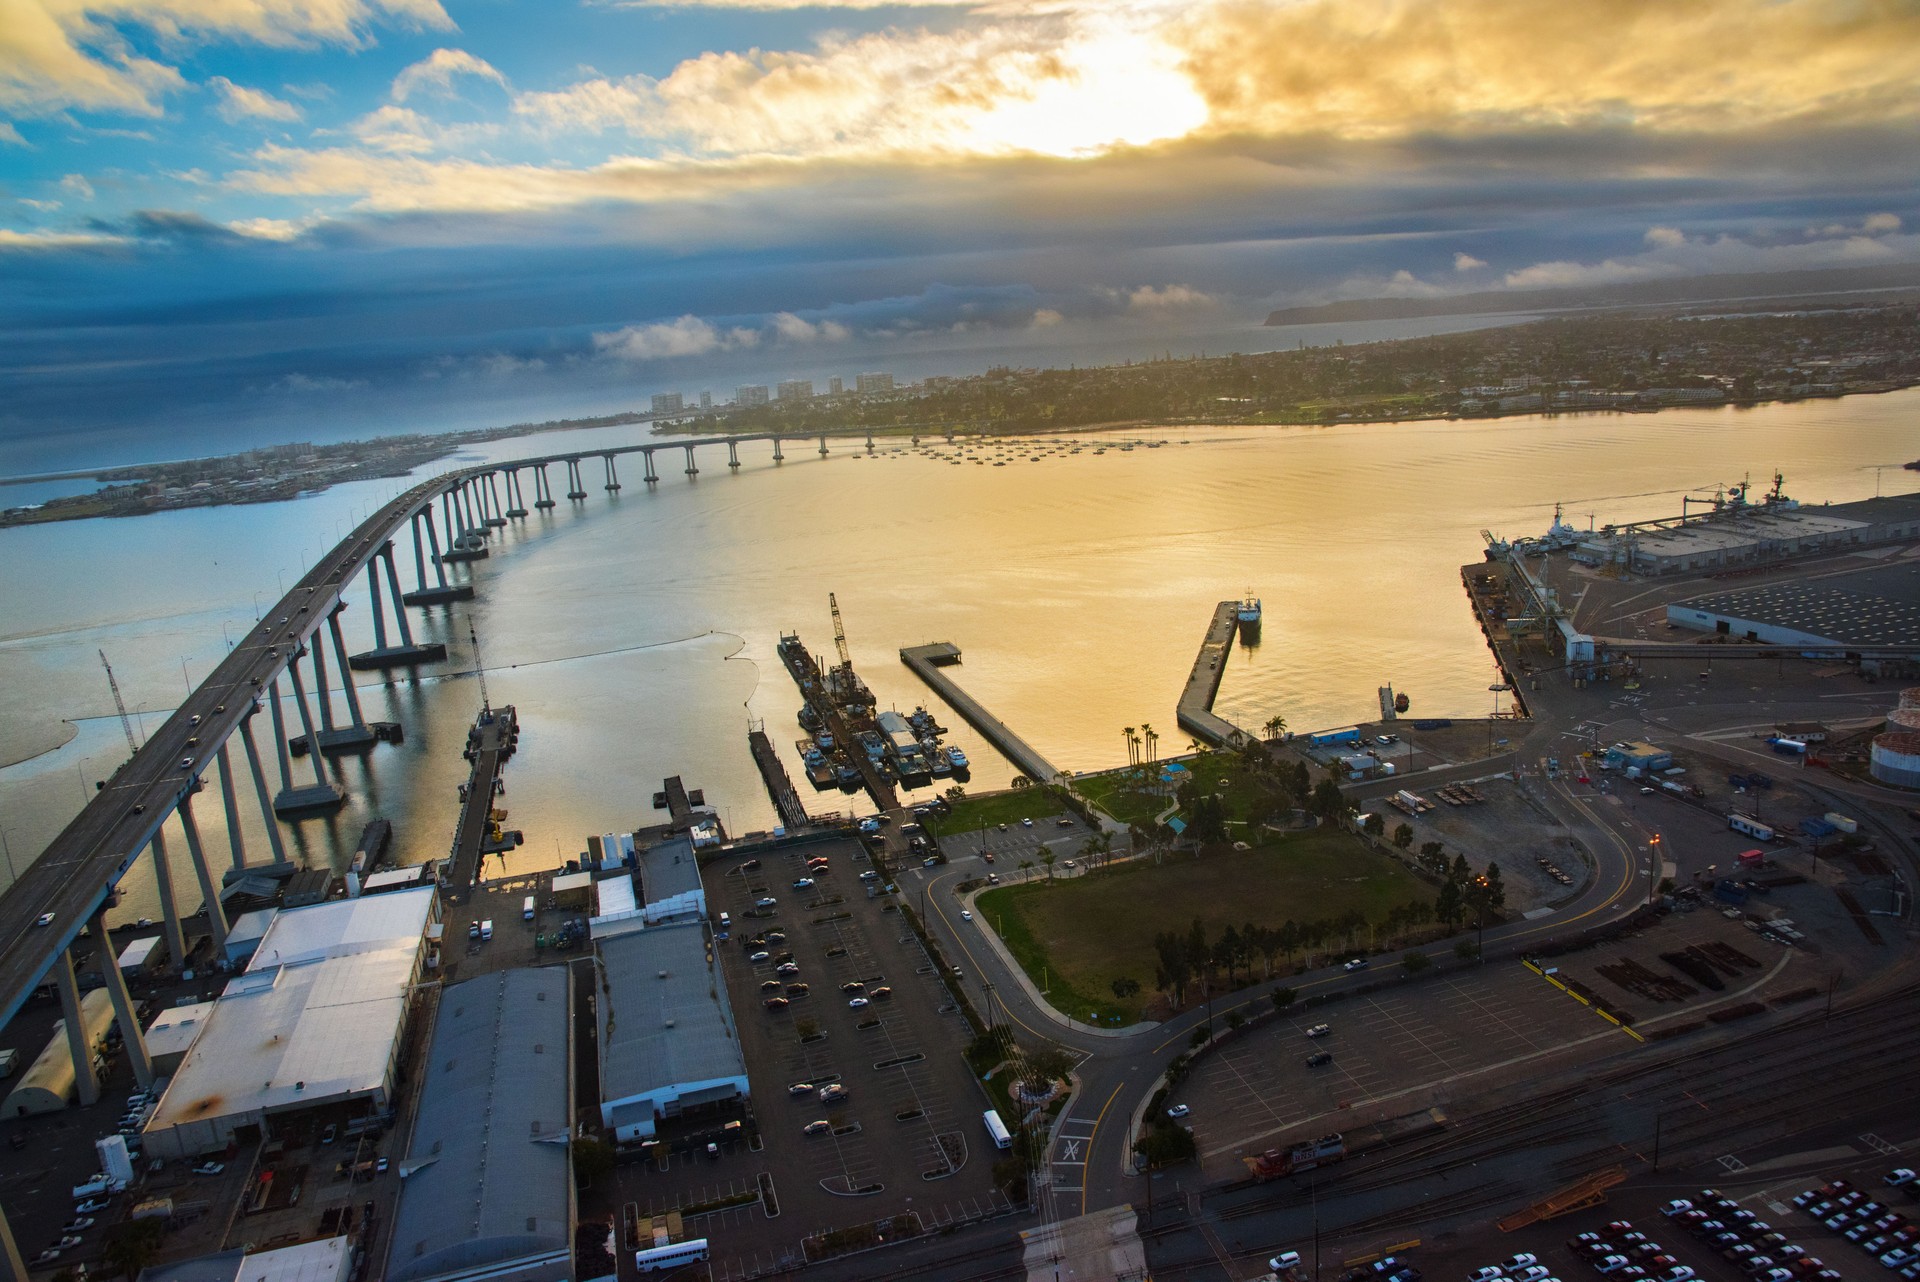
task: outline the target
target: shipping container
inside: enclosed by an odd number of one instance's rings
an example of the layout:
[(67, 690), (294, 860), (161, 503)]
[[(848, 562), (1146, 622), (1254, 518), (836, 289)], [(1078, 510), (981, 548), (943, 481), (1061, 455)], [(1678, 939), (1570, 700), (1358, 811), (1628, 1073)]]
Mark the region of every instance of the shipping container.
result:
[(1774, 830), (1769, 826), (1750, 816), (1740, 814), (1736, 812), (1728, 815), (1728, 824), (1731, 829), (1768, 842), (1774, 838)]
[(1838, 831), (1850, 834), (1857, 834), (1859, 825), (1856, 820), (1837, 812), (1828, 812), (1824, 817), (1826, 821), (1834, 826)]

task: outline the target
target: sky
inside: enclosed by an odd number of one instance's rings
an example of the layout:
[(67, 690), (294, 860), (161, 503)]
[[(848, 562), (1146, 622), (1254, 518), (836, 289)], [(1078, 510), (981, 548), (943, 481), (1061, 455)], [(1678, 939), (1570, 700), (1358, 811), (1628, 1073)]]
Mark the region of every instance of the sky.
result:
[(708, 389), (882, 369), (907, 377), (1138, 354), (1292, 345), (1254, 328), (1272, 307), (1347, 297), (1435, 294), (1920, 259), (1920, 4), (1913, 0), (959, 0), (839, 4), (757, 0), (0, 0), (0, 474), (215, 452), (259, 442), (471, 426), (642, 407), (652, 391)]

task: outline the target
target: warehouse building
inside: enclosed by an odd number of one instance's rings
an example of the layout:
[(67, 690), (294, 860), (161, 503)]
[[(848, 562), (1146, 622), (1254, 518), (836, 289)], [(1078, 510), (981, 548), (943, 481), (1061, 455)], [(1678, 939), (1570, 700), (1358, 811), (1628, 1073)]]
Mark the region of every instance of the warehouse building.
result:
[(647, 849), (640, 854), (640, 876), (645, 918), (648, 924), (688, 918), (705, 918), (706, 906), (703, 885), (692, 841), (685, 838), (676, 838)]
[(1843, 651), (1920, 647), (1920, 601), (1909, 595), (1902, 599), (1871, 588), (1890, 586), (1883, 571), (1849, 577), (1864, 591), (1827, 582), (1773, 584), (1717, 593), (1668, 605), (1667, 620), (1680, 627), (1789, 648)]
[[(1801, 556), (1838, 552), (1920, 537), (1920, 494), (1909, 494), (1814, 507), (1787, 503), (1744, 506), (1666, 528), (1635, 533), (1628, 541), (1633, 571), (1651, 575), (1732, 568)], [(1582, 551), (1610, 560), (1612, 538), (1583, 541)]]
[(731, 1007), (704, 922), (689, 919), (603, 936), (596, 929), (595, 946), (600, 995), (598, 1000), (601, 1119), (619, 1143), (628, 1144), (653, 1138), (658, 1121), (705, 1109), (719, 1110), (749, 1097), (748, 1075)]
[(428, 927), (437, 915), (437, 891), (429, 888), (281, 911), (263, 936), (247, 971), (227, 983), (143, 1132), (148, 1156), (174, 1159), (216, 1150), (265, 1135), (278, 1115), (359, 1101), (372, 1111), (389, 1106), (412, 990), (429, 964)]
[[(66, 1033), (66, 1020), (55, 1021), (51, 1039), (0, 1108), (0, 1115), (14, 1117), (59, 1111), (76, 1097), (77, 1083), (73, 1060)], [(114, 1021), (114, 1014), (107, 989), (99, 988), (84, 993), (81, 998), (81, 1017), (86, 1033), (86, 1044), (98, 1054)]]
[(571, 1278), (571, 1245), (575, 1214), (569, 1147), (572, 1079), (568, 967), (503, 971), (449, 987), (441, 998), (410, 1148), (399, 1164), (403, 1180), (385, 1273), (387, 1282), (557, 1282)]

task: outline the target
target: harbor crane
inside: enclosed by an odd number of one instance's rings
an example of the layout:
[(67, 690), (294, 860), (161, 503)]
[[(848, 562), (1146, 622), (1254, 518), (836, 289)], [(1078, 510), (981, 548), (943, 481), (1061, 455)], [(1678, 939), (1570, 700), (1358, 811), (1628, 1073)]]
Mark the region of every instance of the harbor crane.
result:
[(835, 643), (841, 668), (851, 670), (852, 666), (841, 613), (834, 593), (830, 592), (829, 599)]
[(106, 674), (118, 714), (131, 754), (137, 754), (138, 748), (131, 720), (125, 706), (117, 680), (103, 650), (98, 650)]

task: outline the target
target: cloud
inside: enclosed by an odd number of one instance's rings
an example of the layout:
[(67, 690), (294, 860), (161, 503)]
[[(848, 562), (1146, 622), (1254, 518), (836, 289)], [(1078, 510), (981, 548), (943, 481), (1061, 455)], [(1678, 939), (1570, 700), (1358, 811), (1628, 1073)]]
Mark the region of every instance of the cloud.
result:
[(1904, 224), (1898, 215), (1888, 212), (1877, 212), (1868, 215), (1858, 224), (1849, 224), (1834, 222), (1819, 226), (1810, 226), (1805, 229), (1805, 236), (1809, 238), (1834, 238), (1864, 236), (1872, 237), (1898, 232)]
[(780, 341), (807, 343), (823, 341), (839, 342), (851, 338), (851, 330), (843, 324), (829, 320), (810, 322), (790, 312), (781, 312), (771, 318), (770, 326), (774, 334)]
[(1337, 138), (1412, 137), (1435, 131), (1475, 135), (1518, 129), (1614, 129), (1714, 133), (1786, 124), (1913, 121), (1920, 108), (1920, 8), (1900, 0), (1866, 0), (1840, 6), (1816, 0), (1697, 0), (1679, 8), (1663, 0), (1611, 0), (1603, 9), (1519, 0), (1373, 0), (1305, 0), (1290, 4), (1212, 3), (1195, 6), (1167, 34), (1186, 51), (1185, 69), (1206, 99), (1211, 131), (1278, 137), (1311, 132)]
[(1677, 228), (1657, 226), (1648, 229), (1644, 236), (1645, 243), (1656, 248), (1676, 248), (1685, 244), (1687, 239), (1684, 233)]
[(245, 119), (259, 119), (286, 122), (298, 121), (303, 117), (299, 107), (261, 90), (236, 84), (225, 76), (215, 76), (206, 83), (221, 97), (216, 109), (229, 124)]
[(0, 228), (0, 252), (13, 251), (96, 249), (116, 246), (124, 243), (124, 239), (116, 235), (95, 232), (73, 233), (34, 231), (23, 232)]
[(59, 183), (61, 189), (80, 199), (90, 201), (94, 199), (96, 194), (92, 185), (84, 175), (75, 173), (64, 176)]
[(453, 94), (453, 79), (462, 76), (489, 80), (504, 88), (508, 87), (505, 76), (486, 61), (463, 50), (440, 47), (430, 57), (407, 67), (398, 74), (392, 83), (391, 96), (395, 102), (404, 103), (413, 94), (424, 90), (444, 96)]
[(10, 122), (0, 121), (0, 144), (7, 144), (21, 146), (28, 146), (26, 139), (19, 133), (17, 127)]
[(1486, 268), (1487, 262), (1463, 251), (1457, 251), (1453, 257), (1453, 271), (1463, 273)]
[(295, 371), (276, 380), (270, 386), (274, 390), (305, 394), (321, 392), (338, 392), (363, 388), (368, 385), (366, 379), (346, 378), (324, 375), (312, 376)]
[(1138, 312), (1185, 309), (1212, 305), (1215, 301), (1210, 295), (1186, 285), (1173, 284), (1160, 288), (1142, 286), (1134, 289), (1127, 294), (1127, 310)]
[(1039, 308), (1034, 311), (1029, 325), (1035, 329), (1043, 329), (1058, 326), (1064, 323), (1065, 318), (1062, 312), (1051, 308)]
[(927, 161), (953, 155), (1082, 155), (1179, 136), (1201, 122), (1204, 112), (1172, 50), (1149, 30), (1110, 15), (977, 22), (954, 30), (885, 31), (823, 38), (813, 50), (710, 52), (678, 64), (667, 77), (594, 78), (557, 91), (518, 95), (513, 110), (540, 128), (556, 131), (614, 131), (669, 144), (697, 157), (775, 156), (796, 158), (888, 155)]
[(596, 333), (591, 337), (595, 351), (631, 362), (642, 362), (674, 357), (696, 356), (757, 345), (760, 337), (758, 331), (742, 328), (722, 330), (689, 313), (671, 321), (628, 326), (616, 331)]
[(1815, 239), (1781, 242), (1769, 236), (1689, 235), (1674, 227), (1653, 227), (1642, 237), (1647, 248), (1639, 254), (1611, 256), (1596, 262), (1557, 260), (1542, 262), (1506, 274), (1502, 283), (1518, 289), (1616, 283), (1653, 278), (1722, 273), (1761, 273), (1832, 267), (1847, 267), (1920, 259), (1920, 236), (1900, 233), (1900, 219), (1891, 215), (1874, 215), (1855, 226), (1832, 225), (1807, 231)]
[(1631, 262), (1610, 258), (1601, 262), (1590, 264), (1567, 260), (1558, 260), (1538, 263), (1505, 274), (1502, 284), (1515, 289), (1531, 289), (1619, 283), (1646, 279), (1657, 276), (1680, 274), (1674, 269), (1662, 269), (1657, 263)]
[(124, 28), (141, 28), (170, 47), (220, 40), (247, 42), (281, 48), (309, 48), (324, 44), (359, 49), (371, 42), (372, 27), (389, 23), (412, 29), (452, 30), (453, 23), (436, 0), (7, 0), (0, 24), (0, 110), (43, 116), (70, 108), (154, 117), (162, 114), (161, 100), (187, 86), (176, 68), (131, 52)]

